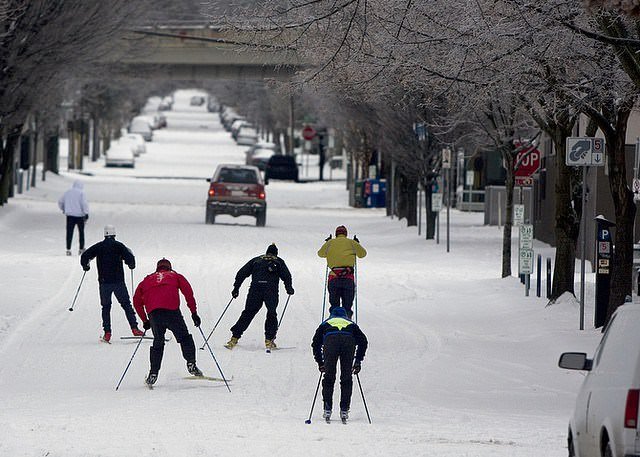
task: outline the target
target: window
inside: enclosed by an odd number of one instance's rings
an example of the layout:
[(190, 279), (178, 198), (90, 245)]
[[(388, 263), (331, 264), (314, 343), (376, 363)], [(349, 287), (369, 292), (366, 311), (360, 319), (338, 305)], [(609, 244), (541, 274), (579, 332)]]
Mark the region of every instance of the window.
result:
[(255, 171), (250, 169), (236, 168), (221, 168), (217, 181), (219, 182), (236, 183), (250, 184), (254, 184), (258, 182), (257, 177)]

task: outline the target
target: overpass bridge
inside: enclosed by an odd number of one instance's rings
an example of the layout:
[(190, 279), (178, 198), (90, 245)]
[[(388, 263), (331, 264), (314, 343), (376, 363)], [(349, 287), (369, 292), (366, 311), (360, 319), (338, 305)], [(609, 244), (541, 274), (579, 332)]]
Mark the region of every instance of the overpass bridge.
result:
[(140, 26), (130, 30), (125, 37), (130, 47), (125, 56), (118, 59), (114, 64), (122, 74), (128, 77), (136, 77), (179, 80), (184, 79), (261, 79), (265, 78), (278, 79), (288, 78), (305, 66), (294, 48), (255, 45), (250, 38), (239, 36), (223, 30), (219, 27), (208, 24), (188, 22), (170, 24)]

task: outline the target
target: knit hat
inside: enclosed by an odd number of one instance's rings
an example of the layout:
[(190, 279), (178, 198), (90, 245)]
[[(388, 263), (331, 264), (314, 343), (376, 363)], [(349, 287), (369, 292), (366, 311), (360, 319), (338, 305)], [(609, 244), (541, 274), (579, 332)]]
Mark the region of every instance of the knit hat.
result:
[(347, 229), (345, 226), (341, 225), (342, 226), (338, 226), (335, 230), (335, 236), (342, 235), (347, 236)]
[(274, 242), (270, 245), (269, 245), (266, 251), (266, 254), (268, 254), (276, 256), (278, 255), (278, 249)]
[(347, 313), (345, 309), (346, 308), (339, 307), (335, 307), (331, 312), (331, 316), (336, 317), (347, 318)]
[(165, 270), (167, 270), (171, 271), (172, 270), (172, 266), (169, 260), (163, 257), (163, 258), (158, 261), (156, 271)]
[(106, 225), (104, 228), (104, 237), (108, 237), (112, 236), (115, 237), (116, 235), (116, 230), (114, 226), (112, 225)]

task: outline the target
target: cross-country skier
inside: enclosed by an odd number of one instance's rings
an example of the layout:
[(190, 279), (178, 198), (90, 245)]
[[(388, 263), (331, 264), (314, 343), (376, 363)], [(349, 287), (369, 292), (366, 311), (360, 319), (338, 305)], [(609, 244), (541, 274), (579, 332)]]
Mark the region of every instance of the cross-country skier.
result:
[(345, 226), (341, 225), (335, 229), (335, 238), (329, 236), (317, 253), (319, 257), (326, 258), (327, 264), (330, 270), (328, 278), (328, 286), (330, 308), (329, 309), (330, 314), (337, 307), (341, 306), (346, 309), (348, 317), (351, 318), (352, 314), (352, 306), (355, 293), (354, 272), (354, 268), (356, 257), (361, 258), (365, 257), (367, 253), (365, 249), (360, 245), (358, 238), (354, 236), (353, 240), (347, 238), (347, 230)]
[(332, 412), (334, 384), (336, 377), (338, 360), (340, 363), (340, 416), (343, 422), (347, 421), (350, 405), (353, 385), (352, 374), (359, 374), (361, 367), (361, 363), (364, 358), (368, 343), (365, 335), (356, 324), (347, 318), (346, 309), (337, 306), (331, 313), (330, 317), (321, 324), (316, 331), (312, 341), (313, 356), (318, 365), (320, 373), (324, 373), (322, 392), (324, 407), (323, 417), (328, 421)]
[(186, 278), (173, 270), (169, 260), (163, 258), (157, 262), (156, 272), (149, 275), (138, 285), (133, 300), (135, 309), (142, 321), (145, 330), (151, 329), (154, 337), (153, 343), (150, 349), (150, 372), (145, 381), (149, 387), (156, 382), (163, 357), (166, 329), (170, 330), (181, 347), (182, 354), (187, 363), (188, 372), (195, 376), (204, 376), (196, 364), (196, 352), (193, 338), (188, 330), (182, 314), (179, 309), (180, 302), (179, 291), (185, 297), (187, 305), (191, 312), (191, 316), (195, 326), (200, 327), (201, 320), (197, 313), (197, 307), (192, 288)]
[(104, 228), (104, 240), (95, 244), (86, 250), (80, 257), (80, 262), (85, 272), (90, 270), (89, 262), (96, 257), (98, 273), (99, 288), (102, 311), (102, 322), (104, 333), (102, 340), (110, 342), (112, 332), (110, 315), (113, 293), (120, 304), (125, 314), (132, 332), (134, 336), (140, 336), (144, 333), (139, 329), (134, 310), (133, 310), (124, 277), (123, 261), (132, 271), (135, 267), (135, 258), (131, 250), (115, 239), (116, 235), (115, 227), (107, 224)]
[(287, 295), (293, 295), (292, 278), (284, 260), (278, 257), (278, 247), (272, 243), (266, 250), (266, 254), (253, 258), (240, 269), (236, 276), (232, 293), (233, 299), (238, 297), (240, 287), (245, 279), (251, 275), (252, 278), (244, 309), (235, 325), (231, 327), (232, 337), (225, 345), (229, 350), (237, 345), (238, 341), (264, 303), (267, 310), (265, 325), (265, 348), (270, 349), (276, 349), (275, 340), (278, 328), (277, 314), (276, 310), (279, 298), (279, 280), (283, 280)]
[(71, 256), (71, 247), (75, 226), (78, 226), (79, 236), (79, 255), (84, 252), (85, 239), (84, 236), (84, 226), (89, 216), (89, 207), (83, 189), (83, 183), (80, 181), (75, 181), (70, 189), (65, 192), (58, 200), (58, 205), (60, 209), (66, 217), (66, 255)]

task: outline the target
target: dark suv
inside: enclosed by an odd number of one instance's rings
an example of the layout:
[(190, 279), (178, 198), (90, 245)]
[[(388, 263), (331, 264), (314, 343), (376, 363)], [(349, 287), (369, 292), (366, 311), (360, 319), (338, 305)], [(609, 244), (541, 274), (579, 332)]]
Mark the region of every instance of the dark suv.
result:
[(265, 184), (268, 184), (270, 179), (275, 179), (292, 180), (298, 183), (298, 168), (294, 156), (278, 155), (274, 155), (270, 157), (265, 168)]
[(213, 224), (217, 214), (226, 214), (235, 217), (243, 215), (256, 216), (256, 226), (266, 226), (266, 205), (264, 185), (259, 170), (253, 166), (223, 164), (218, 166), (213, 177), (208, 180), (210, 184), (206, 206), (206, 214), (205, 223)]

